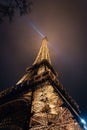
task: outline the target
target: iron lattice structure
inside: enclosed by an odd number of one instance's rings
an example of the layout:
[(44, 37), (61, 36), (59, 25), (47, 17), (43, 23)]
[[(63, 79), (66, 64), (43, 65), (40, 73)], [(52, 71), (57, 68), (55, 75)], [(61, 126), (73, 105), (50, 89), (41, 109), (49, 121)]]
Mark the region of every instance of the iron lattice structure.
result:
[(32, 66), (27, 68), (26, 70), (26, 74), (16, 83), (16, 85), (1, 92), (0, 95), (0, 128), (5, 128), (11, 130), (82, 130), (82, 126), (80, 126), (78, 119), (80, 114), (79, 107), (75, 101), (68, 94), (61, 83), (60, 83), (58, 79), (58, 75), (53, 68), (51, 64), (50, 56), (47, 44), (48, 41), (46, 37), (42, 40), (42, 44), (38, 54)]

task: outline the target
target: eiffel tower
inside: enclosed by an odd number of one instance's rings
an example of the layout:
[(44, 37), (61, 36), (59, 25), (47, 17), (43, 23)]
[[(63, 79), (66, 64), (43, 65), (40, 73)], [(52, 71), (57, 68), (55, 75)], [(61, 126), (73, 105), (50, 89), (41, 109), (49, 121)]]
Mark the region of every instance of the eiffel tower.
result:
[(83, 129), (79, 122), (80, 116), (80, 112), (79, 107), (75, 101), (72, 98), (66, 91), (63, 86), (60, 82), (58, 78), (58, 74), (57, 73), (52, 66), (49, 52), (48, 45), (47, 46), (48, 41), (46, 37), (42, 40), (42, 44), (41, 46), (38, 54), (34, 62), (31, 66), (26, 69), (26, 73), (16, 84), (16, 85), (9, 88), (1, 92), (0, 93), (0, 130), (2, 129), (11, 130), (81, 130)]

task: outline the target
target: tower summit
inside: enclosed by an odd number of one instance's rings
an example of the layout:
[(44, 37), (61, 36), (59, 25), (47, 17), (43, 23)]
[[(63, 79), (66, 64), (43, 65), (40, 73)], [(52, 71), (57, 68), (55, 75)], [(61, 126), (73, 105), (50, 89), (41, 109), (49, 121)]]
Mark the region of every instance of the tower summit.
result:
[(48, 45), (48, 40), (46, 36), (43, 40), (42, 38), (42, 44), (40, 48), (39, 52), (34, 62), (34, 64), (41, 62), (42, 60), (46, 60), (51, 64), (50, 56), (48, 47), (47, 43)]
[(79, 107), (75, 101), (68, 94), (61, 83), (60, 82), (57, 74), (53, 68), (51, 64), (50, 56), (48, 47), (47, 45), (48, 41), (46, 37), (42, 40), (42, 44), (41, 46), (38, 54), (33, 64), (28, 68), (27, 69), (26, 73), (16, 84), (16, 85), (5, 90), (0, 93), (0, 129), (5, 128), (8, 130), (82, 130), (83, 126), (79, 123), (80, 114)]

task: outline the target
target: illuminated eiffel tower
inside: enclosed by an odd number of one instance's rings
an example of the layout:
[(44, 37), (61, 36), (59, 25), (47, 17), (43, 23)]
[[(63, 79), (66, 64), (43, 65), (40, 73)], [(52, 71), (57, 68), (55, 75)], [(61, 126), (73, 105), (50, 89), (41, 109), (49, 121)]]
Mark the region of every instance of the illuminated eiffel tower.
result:
[[(72, 97), (68, 95), (61, 83), (59, 82), (58, 75), (53, 68), (51, 63), (50, 56), (47, 44), (48, 42), (47, 38), (44, 38), (38, 54), (32, 66), (27, 68), (26, 70), (26, 74), (16, 83), (16, 85), (1, 92), (0, 95), (0, 129), (4, 128), (10, 130), (81, 130), (83, 129), (83, 125), (79, 123), (81, 118), (80, 117), (79, 107), (76, 102), (72, 99)], [(82, 120), (83, 122), (84, 124), (84, 120)]]

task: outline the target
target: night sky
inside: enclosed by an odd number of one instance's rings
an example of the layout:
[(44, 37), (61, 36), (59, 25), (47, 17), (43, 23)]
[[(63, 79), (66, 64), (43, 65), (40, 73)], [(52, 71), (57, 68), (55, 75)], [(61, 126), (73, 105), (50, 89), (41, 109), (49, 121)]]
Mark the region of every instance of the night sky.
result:
[(0, 91), (6, 88), (13, 86), (25, 73), (25, 69), (33, 63), (40, 47), (42, 38), (32, 27), (31, 25), (31, 21), (43, 35), (47, 36), (49, 41), (49, 46), (52, 64), (55, 70), (58, 72), (60, 81), (69, 93), (76, 101), (79, 105), (83, 115), (87, 117), (87, 1), (85, 0), (33, 0), (33, 4), (32, 13), (29, 15), (20, 17), (17, 12), (11, 25), (6, 17), (4, 21), (0, 26)]

